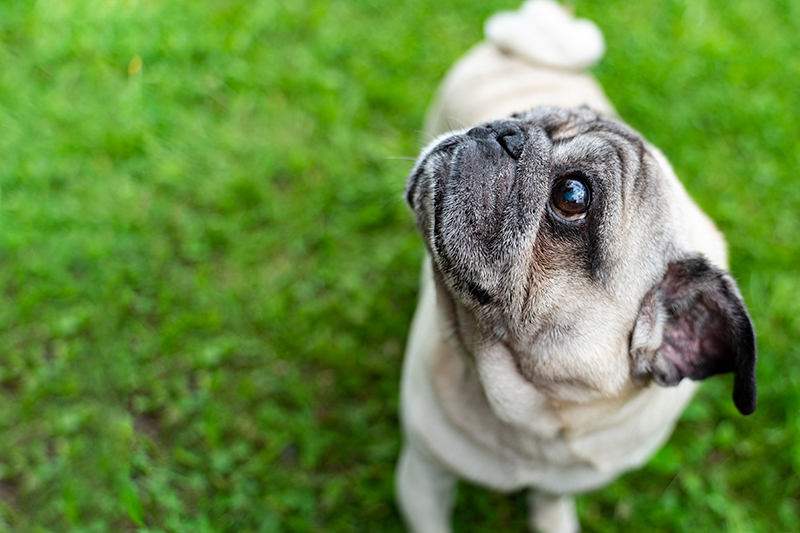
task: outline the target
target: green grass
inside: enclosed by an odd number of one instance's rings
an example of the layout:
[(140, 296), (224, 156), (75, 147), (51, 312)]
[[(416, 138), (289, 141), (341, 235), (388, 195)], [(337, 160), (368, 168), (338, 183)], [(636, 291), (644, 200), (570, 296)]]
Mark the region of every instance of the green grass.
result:
[[(447, 67), (479, 37), (483, 19), (515, 1), (412, 0), (401, 5), (374, 0), (137, 1), (43, 0), (0, 3), (0, 531), (402, 531), (392, 497), (393, 469), (400, 442), (396, 413), (399, 373), (404, 340), (413, 310), (422, 246), (401, 198), (404, 180), (421, 143), (419, 132), (428, 100)], [(596, 72), (622, 116), (666, 153), (694, 196), (728, 235), (733, 266), (760, 336), (760, 405), (753, 417), (740, 417), (730, 401), (730, 377), (710, 380), (687, 412), (669, 445), (645, 468), (577, 502), (587, 532), (799, 531), (800, 527), (800, 209), (798, 126), (800, 122), (800, 5), (786, 0), (578, 1), (577, 14), (594, 19), (606, 33), (609, 53)], [(462, 486), (455, 519), (459, 531), (525, 531), (524, 499)]]

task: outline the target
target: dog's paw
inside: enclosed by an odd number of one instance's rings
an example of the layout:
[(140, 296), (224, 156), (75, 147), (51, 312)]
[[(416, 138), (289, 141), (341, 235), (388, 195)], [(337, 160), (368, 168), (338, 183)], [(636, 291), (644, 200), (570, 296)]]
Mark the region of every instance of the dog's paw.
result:
[(532, 531), (538, 533), (580, 533), (580, 525), (578, 521), (573, 497), (564, 495), (552, 495), (531, 490), (529, 497), (529, 524)]

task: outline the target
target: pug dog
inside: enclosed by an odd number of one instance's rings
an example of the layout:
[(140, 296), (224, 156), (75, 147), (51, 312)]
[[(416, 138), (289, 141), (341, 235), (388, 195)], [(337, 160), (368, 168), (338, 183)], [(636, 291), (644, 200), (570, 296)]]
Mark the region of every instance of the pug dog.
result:
[(426, 248), (419, 305), (412, 324), (403, 365), (400, 412), (404, 441), (396, 475), (397, 504), (411, 532), (448, 533), (457, 478), (500, 491), (530, 490), (530, 529), (546, 533), (579, 531), (573, 495), (603, 487), (624, 472), (642, 466), (667, 440), (700, 380), (722, 373), (734, 372), (733, 401), (743, 415), (756, 408), (756, 343), (753, 327), (735, 281), (727, 271), (726, 245), (719, 231), (688, 195), (662, 153), (620, 120), (597, 83), (583, 71), (603, 54), (602, 36), (592, 22), (577, 20), (555, 2), (534, 0), (519, 11), (492, 17), (485, 28), (487, 38), (458, 62), (445, 79), (428, 118), (428, 132), (437, 136), (422, 152), (409, 176), (405, 193)]

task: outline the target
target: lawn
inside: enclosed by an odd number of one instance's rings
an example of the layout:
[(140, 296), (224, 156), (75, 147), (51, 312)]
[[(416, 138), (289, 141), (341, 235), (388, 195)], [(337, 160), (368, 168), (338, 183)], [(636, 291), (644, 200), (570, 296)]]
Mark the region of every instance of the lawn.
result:
[[(393, 503), (393, 470), (400, 443), (396, 410), (402, 350), (415, 301), (422, 246), (401, 196), (406, 176), (419, 149), (425, 108), (446, 68), (481, 36), (482, 21), (495, 10), (517, 7), (517, 1), (241, 0), (42, 0), (0, 4), (0, 531), (300, 532), (403, 531)], [(623, 117), (666, 153), (689, 190), (729, 237), (732, 266), (759, 334), (760, 407), (750, 418), (738, 415), (730, 399), (730, 375), (707, 381), (671, 440), (647, 467), (577, 501), (585, 532), (800, 531), (800, 139), (800, 4), (786, 0), (578, 0), (576, 12), (597, 22), (607, 37), (608, 55), (594, 71)], [(462, 484), (455, 517), (457, 531), (525, 531), (524, 495), (502, 496)]]

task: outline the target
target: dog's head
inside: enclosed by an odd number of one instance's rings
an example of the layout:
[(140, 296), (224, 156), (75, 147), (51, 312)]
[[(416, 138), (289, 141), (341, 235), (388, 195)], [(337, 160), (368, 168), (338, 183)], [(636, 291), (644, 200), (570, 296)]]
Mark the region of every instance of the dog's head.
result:
[(734, 401), (741, 413), (750, 414), (756, 405), (755, 365), (756, 349), (752, 325), (733, 278), (707, 259), (725, 246), (713, 227), (688, 198), (661, 154), (628, 126), (584, 108), (569, 111), (553, 108), (542, 108), (438, 139), (423, 151), (409, 178), (406, 195), (431, 256), (441, 308), (458, 345), (473, 356), (494, 344), (510, 351), (522, 376), (555, 398), (578, 400), (619, 395), (629, 386), (652, 379), (662, 386), (676, 385), (684, 376), (697, 381), (718, 373), (735, 372)]

